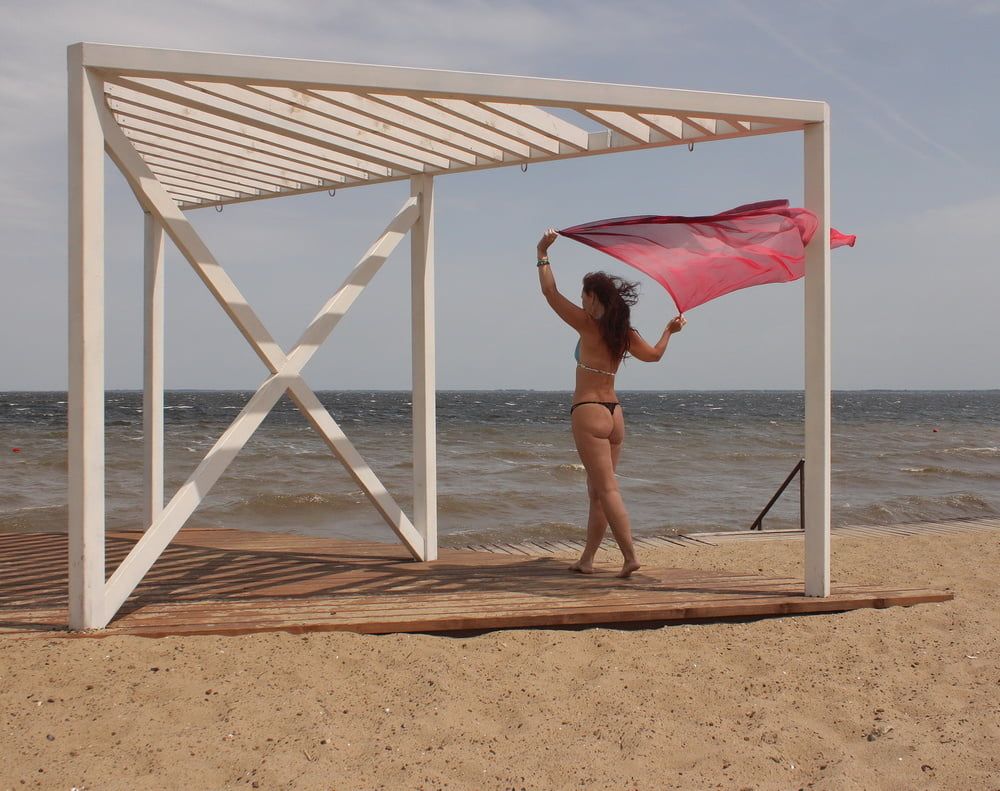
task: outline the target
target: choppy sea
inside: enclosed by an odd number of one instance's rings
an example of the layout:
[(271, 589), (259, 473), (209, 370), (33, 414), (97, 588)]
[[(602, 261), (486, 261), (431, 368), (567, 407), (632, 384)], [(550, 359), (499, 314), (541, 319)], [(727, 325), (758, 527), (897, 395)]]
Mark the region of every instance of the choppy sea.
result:
[[(627, 423), (626, 446), (617, 472), (637, 535), (747, 528), (803, 453), (803, 393), (762, 391), (654, 392), (620, 392)], [(883, 525), (909, 521), (1000, 515), (1000, 391), (860, 391), (833, 393), (833, 524)], [(582, 537), (586, 518), (585, 473), (576, 454), (569, 428), (570, 393), (530, 391), (456, 391), (437, 394), (439, 529), (443, 543)], [(384, 540), (393, 538), (365, 497), (290, 402), (281, 401), (187, 524)], [(66, 395), (58, 392), (0, 392), (0, 530), (65, 530), (67, 515)], [(412, 505), (412, 438), (409, 392), (320, 392), (319, 397), (406, 512)], [(166, 394), (166, 497), (180, 486), (251, 395), (243, 392), (174, 391)], [(107, 527), (141, 529), (142, 443), (141, 393), (128, 391), (106, 394)], [(766, 528), (798, 526), (797, 487), (792, 486), (764, 523)]]

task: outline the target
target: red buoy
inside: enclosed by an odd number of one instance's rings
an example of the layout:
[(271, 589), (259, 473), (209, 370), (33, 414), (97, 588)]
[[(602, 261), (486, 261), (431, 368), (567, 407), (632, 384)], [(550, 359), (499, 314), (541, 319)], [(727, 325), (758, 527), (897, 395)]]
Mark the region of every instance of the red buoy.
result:
[(12, 448), (12, 452), (17, 453), (21, 452), (21, 448), (17, 447), (13, 447), (15, 448)]

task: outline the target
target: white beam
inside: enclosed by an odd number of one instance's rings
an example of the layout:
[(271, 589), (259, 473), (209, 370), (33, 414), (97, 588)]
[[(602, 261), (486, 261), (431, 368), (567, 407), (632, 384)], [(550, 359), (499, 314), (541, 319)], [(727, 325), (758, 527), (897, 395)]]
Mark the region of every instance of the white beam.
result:
[(69, 354), (68, 393), (68, 529), (69, 625), (71, 629), (99, 628), (105, 624), (103, 592), (105, 576), (104, 349), (104, 145), (99, 118), (101, 83), (84, 69), (82, 48), (78, 45), (68, 49), (68, 226), (68, 342)]
[(423, 541), (424, 560), (437, 560), (437, 492), (436, 437), (435, 315), (434, 271), (434, 221), (433, 176), (420, 176), (411, 179), (411, 197), (419, 199), (420, 217), (411, 230), (411, 309), (413, 449), (414, 498), (414, 524)]
[(618, 110), (634, 109), (643, 112), (670, 114), (676, 111), (690, 115), (751, 120), (781, 119), (804, 122), (822, 121), (824, 103), (814, 101), (515, 76), (292, 59), (178, 51), (84, 43), (85, 65), (138, 76), (165, 76), (175, 79), (225, 81), (365, 92), (380, 92), (526, 104)]
[(164, 238), (162, 226), (148, 211), (144, 216), (144, 330), (143, 334), (144, 360), (143, 414), (144, 444), (143, 527), (148, 528), (159, 516), (163, 507), (164, 473), (163, 391), (164, 353)]
[(826, 597), (830, 592), (830, 548), (831, 446), (830, 423), (831, 419), (830, 296), (830, 244), (829, 123), (827, 110), (827, 121), (807, 125), (804, 130), (804, 177), (805, 207), (814, 213), (819, 221), (815, 234), (806, 249), (805, 276), (805, 499), (805, 592), (807, 596)]

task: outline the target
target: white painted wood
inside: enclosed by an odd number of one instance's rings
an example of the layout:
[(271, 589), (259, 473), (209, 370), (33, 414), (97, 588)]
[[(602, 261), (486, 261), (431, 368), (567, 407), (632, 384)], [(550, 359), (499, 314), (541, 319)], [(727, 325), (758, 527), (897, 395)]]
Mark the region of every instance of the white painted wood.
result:
[(635, 114), (638, 119), (648, 124), (663, 134), (673, 138), (679, 141), (683, 138), (683, 124), (681, 120), (673, 116), (642, 113)]
[(164, 431), (163, 427), (164, 387), (164, 240), (162, 226), (150, 213), (144, 213), (144, 313), (143, 336), (144, 362), (143, 411), (144, 453), (143, 478), (143, 526), (148, 527), (158, 518), (163, 509), (164, 475)]
[(163, 509), (158, 519), (153, 522), (108, 580), (104, 592), (106, 623), (119, 609), (236, 456), (265, 418), (287, 387), (288, 381), (283, 377), (276, 375), (268, 378), (249, 401), (230, 426), (222, 435), (188, 479), (177, 491)]
[(159, 154), (149, 150), (145, 150), (139, 145), (135, 145), (143, 159), (155, 173), (162, 170), (179, 174), (183, 173), (192, 176), (204, 175), (223, 183), (242, 188), (248, 192), (276, 192), (283, 187), (297, 187), (299, 182), (285, 182), (276, 178), (269, 181), (255, 174), (253, 175), (233, 169), (227, 170), (215, 166), (207, 160), (201, 160), (200, 164), (194, 164), (179, 157)]
[(692, 126), (697, 130), (700, 135), (705, 136), (714, 136), (717, 130), (715, 119), (692, 116), (679, 116), (683, 122)]
[[(463, 149), (443, 143), (434, 137), (429, 137), (411, 130), (410, 126), (404, 122), (396, 123), (384, 122), (372, 125), (372, 116), (331, 101), (315, 93), (270, 86), (253, 86), (249, 91), (283, 102), (291, 108), (307, 110), (323, 118), (330, 119), (345, 128), (352, 128), (370, 134), (377, 132), (374, 136), (381, 146), (390, 146), (393, 151), (395, 142), (411, 147), (416, 152), (422, 152), (467, 164), (475, 164), (477, 155)], [(428, 164), (441, 167), (440, 163), (427, 159)]]
[(244, 196), (248, 193), (221, 186), (214, 186), (210, 183), (159, 173), (155, 173), (158, 180), (170, 193), (178, 193), (190, 195), (196, 195), (209, 200), (231, 199)]
[(480, 159), (499, 161), (503, 158), (502, 151), (477, 140), (455, 132), (410, 114), (373, 100), (344, 91), (313, 90), (304, 93), (319, 97), (328, 102), (350, 109), (379, 123), (386, 122), (414, 130), (425, 136), (454, 148), (464, 150)]
[(263, 162), (271, 165), (280, 173), (284, 170), (299, 173), (297, 181), (302, 181), (302, 175), (310, 182), (317, 182), (331, 177), (341, 179), (345, 177), (367, 178), (369, 173), (349, 167), (324, 156), (311, 156), (294, 145), (275, 142), (275, 138), (262, 139), (264, 133), (241, 134), (227, 130), (218, 130), (218, 126), (131, 105), (114, 100), (110, 103), (119, 124), (133, 141), (141, 141), (162, 146), (168, 151), (221, 152), (234, 159), (239, 158), (244, 167), (255, 166)]
[(475, 140), (480, 140), (509, 154), (521, 161), (532, 156), (531, 147), (519, 140), (487, 129), (480, 125), (433, 104), (408, 96), (401, 96), (375, 93), (367, 97), (429, 121), (450, 130), (458, 132)]
[(561, 153), (558, 139), (538, 132), (533, 128), (512, 120), (507, 116), (492, 111), (483, 106), (471, 103), (465, 100), (442, 98), (431, 98), (428, 102), (443, 108), (456, 115), (466, 119), (483, 128), (504, 134), (533, 148), (553, 154)]
[(107, 109), (98, 108), (109, 151), (142, 203), (147, 205), (272, 373), (186, 482), (108, 580), (105, 590), (105, 610), (108, 620), (116, 612), (261, 423), (286, 389), (297, 404), (305, 404), (304, 413), (314, 427), (321, 426), (324, 438), (342, 462), (356, 465), (348, 469), (384, 517), (396, 519), (389, 524), (416, 557), (422, 554), (419, 538), (384, 488), (349, 443), (338, 435), (336, 424), (325, 412), (303, 381), (299, 372), (327, 335), (417, 217), (416, 200), (408, 201), (334, 296), (305, 331), (299, 346), (286, 358), (245, 299), (220, 266), (116, 126)]
[(416, 560), (433, 559), (425, 557), (423, 539), (360, 454), (356, 450), (310, 388), (299, 376), (291, 384), (288, 392), (291, 399), (303, 413), (310, 424), (320, 435), (389, 526)]
[(830, 422), (831, 418), (830, 311), (830, 251), (829, 120), (809, 125), (804, 128), (804, 177), (805, 207), (816, 214), (819, 222), (816, 232), (806, 249), (805, 300), (805, 591), (807, 596), (828, 596), (830, 592), (830, 547), (831, 447)]
[(192, 109), (257, 128), (259, 136), (277, 146), (299, 151), (313, 158), (355, 171), (376, 174), (387, 174), (394, 165), (356, 157), (354, 150), (341, 146), (317, 142), (315, 136), (295, 131), (277, 123), (265, 113), (257, 112), (248, 107), (234, 108), (216, 99), (214, 104), (212, 98), (188, 86), (165, 81), (157, 81), (153, 83), (130, 80), (126, 78), (112, 78), (113, 83)]
[(360, 170), (340, 162), (333, 151), (328, 157), (317, 147), (302, 146), (297, 152), (293, 143), (274, 138), (267, 143), (236, 139), (190, 122), (180, 121), (174, 124), (161, 124), (119, 113), (116, 119), (129, 138), (159, 144), (175, 151), (216, 151), (252, 163), (259, 160), (280, 168), (299, 171), (310, 175), (317, 180), (328, 180), (346, 177), (365, 179), (372, 175), (383, 175), (389, 172), (385, 167), (376, 171)]
[(824, 103), (814, 101), (527, 77), (306, 60), (180, 51), (88, 43), (82, 45), (86, 65), (137, 76), (169, 76), (176, 79), (204, 80), (281, 85), (302, 89), (314, 88), (461, 98), (512, 103), (617, 110), (635, 109), (641, 112), (670, 114), (674, 111), (702, 117), (731, 117), (744, 120), (787, 119), (806, 123), (824, 120)]
[(480, 106), (506, 117), (526, 127), (531, 128), (558, 140), (573, 149), (580, 151), (586, 150), (588, 135), (587, 131), (546, 111), (530, 105), (495, 102), (479, 102)]
[(436, 385), (435, 344), (434, 242), (434, 216), (433, 177), (422, 176), (411, 179), (411, 197), (419, 199), (420, 216), (411, 231), (411, 309), (413, 449), (414, 498), (414, 520), (417, 531), (423, 539), (423, 558), (428, 561), (437, 559), (437, 549)]
[(113, 119), (109, 110), (102, 105), (97, 108), (108, 152), (129, 183), (141, 204), (157, 218), (173, 242), (239, 329), (255, 352), (272, 374), (279, 369), (273, 361), (284, 359), (284, 354), (235, 285), (219, 264), (186, 218), (131, 145)]
[(622, 112), (596, 110), (587, 108), (582, 110), (583, 114), (617, 132), (632, 141), (639, 143), (649, 143), (651, 131), (649, 125), (638, 119)]
[[(566, 81), (80, 44), (70, 48), (71, 145), (70, 149), (71, 349), (71, 429), (71, 618), (101, 626), (122, 603), (285, 390), (415, 557), (436, 557), (436, 470), (434, 460), (434, 376), (432, 172), (456, 172), (733, 137), (789, 131), (813, 123), (805, 135), (807, 206), (823, 208), (823, 251), (812, 245), (807, 260), (806, 305), (807, 520), (806, 589), (816, 596), (829, 588), (829, 261), (828, 112), (825, 103)], [(103, 398), (95, 398), (94, 358), (104, 347), (92, 310), (104, 305), (94, 292), (95, 274), (103, 274), (96, 194), (94, 142), (94, 118), (99, 122), (110, 154), (155, 222), (169, 235), (272, 374), (159, 516), (95, 601), (103, 576), (103, 455), (97, 462), (96, 439), (103, 451), (103, 410), (99, 426), (92, 419)], [(178, 204), (194, 207), (412, 178), (411, 184), (414, 200), (395, 218), (407, 227), (421, 214), (412, 250), (416, 526), (412, 525), (304, 381), (300, 371), (374, 273), (406, 229), (389, 229), (305, 331), (297, 347), (286, 356), (188, 222)], [(571, 109), (602, 121), (609, 131), (589, 134), (544, 109)], [(99, 70), (120, 126), (103, 102), (101, 82), (83, 72), (86, 63)], [(100, 575), (94, 537), (100, 526)]]
[(191, 82), (191, 86), (195, 89), (239, 105), (252, 112), (258, 112), (281, 123), (269, 125), (278, 133), (299, 141), (331, 148), (389, 168), (420, 172), (425, 164), (435, 168), (448, 168), (447, 160), (367, 132), (363, 132), (347, 125), (329, 120), (309, 110), (291, 108), (285, 103), (245, 88), (221, 83)]
[(193, 148), (188, 151), (176, 150), (168, 145), (163, 145), (152, 137), (150, 141), (141, 140), (134, 134), (128, 139), (145, 160), (150, 163), (154, 161), (153, 157), (186, 164), (198, 169), (196, 172), (231, 174), (233, 177), (259, 179), (277, 187), (287, 189), (302, 189), (311, 186), (322, 189), (328, 184), (332, 187), (338, 188), (344, 184), (344, 176), (334, 176), (330, 180), (318, 176), (306, 175), (277, 167), (273, 167), (258, 160), (247, 160), (207, 150), (199, 151)]
[(167, 160), (153, 156), (144, 156), (143, 158), (160, 181), (165, 177), (173, 177), (187, 180), (192, 183), (199, 183), (208, 186), (217, 185), (241, 194), (257, 194), (276, 191), (273, 185), (236, 176), (226, 173), (221, 174), (208, 169), (200, 170), (192, 166)]
[(68, 460), (69, 627), (76, 630), (104, 627), (106, 620), (102, 593), (105, 579), (104, 347), (104, 170), (103, 141), (98, 114), (101, 92), (100, 81), (87, 73), (82, 64), (83, 49), (78, 45), (68, 49), (68, 192), (69, 196), (68, 233)]
[(422, 540), (383, 486), (301, 378), (301, 370), (339, 321), (416, 219), (418, 213), (417, 200), (407, 201), (334, 295), (324, 306), (306, 329), (295, 349), (285, 358), (283, 354), (272, 363), (281, 370), (266, 380), (163, 510), (159, 520), (153, 523), (109, 580), (105, 594), (108, 620), (117, 611), (263, 421), (286, 390), (327, 444), (415, 557), (422, 557)]

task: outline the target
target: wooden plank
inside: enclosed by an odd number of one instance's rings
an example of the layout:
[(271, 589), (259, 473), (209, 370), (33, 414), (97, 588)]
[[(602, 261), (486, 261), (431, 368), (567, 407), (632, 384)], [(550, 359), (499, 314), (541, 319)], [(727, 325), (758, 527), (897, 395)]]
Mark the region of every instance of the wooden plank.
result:
[[(828, 598), (803, 597), (800, 580), (738, 573), (644, 567), (630, 581), (615, 578), (612, 569), (593, 575), (569, 574), (565, 560), (551, 557), (552, 542), (531, 542), (538, 552), (547, 547), (546, 555), (492, 554), (442, 548), (441, 563), (412, 563), (403, 548), (375, 543), (221, 530), (187, 529), (168, 548), (161, 563), (137, 586), (129, 607), (99, 635), (237, 634), (281, 630), (296, 632), (336, 630), (375, 633), (632, 623), (665, 623), (734, 616), (758, 617), (947, 601), (952, 595), (941, 591), (885, 589), (837, 584)], [(21, 636), (70, 634), (56, 630), (65, 622), (65, 554), (52, 551), (65, 546), (66, 536), (51, 535), (0, 538), (0, 545), (19, 565), (14, 575), (0, 578), (0, 634)], [(108, 534), (108, 559), (124, 553), (143, 534), (136, 532)], [(506, 544), (507, 552), (524, 552), (517, 546)], [(41, 559), (24, 562), (41, 551)]]

